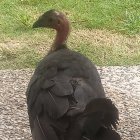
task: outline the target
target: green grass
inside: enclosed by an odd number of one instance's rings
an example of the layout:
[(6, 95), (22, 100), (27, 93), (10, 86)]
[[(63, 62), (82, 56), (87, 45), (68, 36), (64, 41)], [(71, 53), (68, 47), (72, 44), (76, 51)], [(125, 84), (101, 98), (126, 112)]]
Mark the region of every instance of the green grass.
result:
[[(123, 47), (125, 46), (119, 47), (118, 46), (114, 48), (111, 46), (94, 46), (90, 44), (89, 45), (89, 42), (82, 43), (84, 42), (73, 42), (75, 43), (75, 47), (71, 47), (71, 49), (81, 53), (88, 57), (93, 63), (98, 65), (101, 66), (112, 66), (119, 65), (121, 66), (136, 65), (140, 64), (140, 48), (136, 48), (131, 51), (130, 50), (128, 47)], [(2, 49), (0, 55), (0, 69), (17, 69), (28, 68), (32, 68), (36, 67), (37, 63), (43, 58), (44, 54), (47, 50), (43, 52), (39, 52), (38, 49), (40, 48), (32, 48), (31, 46), (29, 47), (24, 47), (17, 49)], [(72, 46), (72, 42), (68, 44), (70, 45), (68, 46)]]
[[(43, 30), (35, 30), (31, 28), (33, 23), (39, 15), (50, 9), (57, 9), (66, 13), (71, 22), (72, 29), (75, 31), (78, 29), (80, 30), (85, 29), (93, 29), (108, 30), (112, 32), (116, 32), (125, 36), (130, 37), (140, 36), (140, 0), (77, 0), (58, 0), (40, 0), (0, 0), (0, 8), (1, 12), (0, 17), (0, 37), (1, 43), (5, 43), (7, 40), (12, 42), (17, 41), (21, 43), (21, 47), (17, 48), (8, 48), (0, 47), (0, 69), (4, 69), (11, 68), (15, 69), (20, 68), (32, 68), (36, 66), (36, 65), (44, 55), (47, 50), (48, 49), (44, 49), (41, 53), (40, 48), (46, 44), (47, 47), (49, 47), (51, 38), (54, 36), (54, 32)], [(136, 65), (140, 64), (140, 41), (137, 40), (139, 43), (138, 47), (133, 44), (130, 50), (127, 46), (105, 46), (101, 45), (97, 46), (92, 44), (83, 38), (82, 39), (76, 38), (70, 38), (69, 45), (72, 49), (84, 54), (85, 55), (98, 65)], [(23, 41), (24, 45), (22, 45)]]
[(118, 47), (118, 46), (114, 48), (112, 46), (108, 47), (110, 46), (91, 46), (91, 45), (87, 43), (88, 44), (80, 44), (80, 46), (74, 49), (77, 51), (83, 54), (89, 58), (92, 62), (101, 66), (105, 65), (106, 66), (118, 66), (118, 65), (122, 66), (131, 65), (135, 65), (140, 64), (140, 49), (135, 49), (135, 53), (129, 52), (130, 51), (129, 48), (122, 46), (123, 47)]
[(0, 69), (17, 69), (28, 68), (32, 68), (36, 66), (38, 62), (41, 58), (40, 54), (35, 51), (35, 49), (31, 49), (31, 48), (24, 47), (24, 48), (13, 50), (5, 49), (1, 50), (0, 65)]
[(30, 32), (30, 26), (31, 28), (33, 22), (37, 16), (38, 15), (48, 10), (53, 8), (54, 9), (63, 10), (61, 11), (66, 12), (71, 21), (74, 22), (72, 26), (76, 28), (90, 28), (114, 30), (118, 32), (121, 32), (129, 35), (134, 34), (140, 33), (140, 1), (138, 0), (83, 0), (60, 0), (58, 3), (58, 0), (24, 0), (1, 0), (0, 3), (1, 14), (0, 19), (0, 24), (2, 28), (0, 30), (0, 34), (15, 35), (20, 35), (24, 32)]

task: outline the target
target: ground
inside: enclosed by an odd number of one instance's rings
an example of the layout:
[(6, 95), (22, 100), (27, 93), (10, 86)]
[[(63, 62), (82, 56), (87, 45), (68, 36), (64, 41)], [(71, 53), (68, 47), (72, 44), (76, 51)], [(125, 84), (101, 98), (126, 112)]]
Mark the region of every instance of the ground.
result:
[[(118, 130), (122, 137), (122, 140), (140, 140), (140, 130), (139, 132), (140, 124), (139, 120), (140, 116), (140, 66), (132, 66), (130, 67), (98, 67), (98, 71), (100, 72), (101, 77), (107, 96), (107, 97), (111, 98), (118, 108), (119, 109), (120, 119)], [(28, 119), (26, 101), (25, 92), (30, 78), (34, 70), (27, 69), (23, 70), (1, 70), (0, 73), (0, 101), (0, 140), (31, 140), (31, 136)]]

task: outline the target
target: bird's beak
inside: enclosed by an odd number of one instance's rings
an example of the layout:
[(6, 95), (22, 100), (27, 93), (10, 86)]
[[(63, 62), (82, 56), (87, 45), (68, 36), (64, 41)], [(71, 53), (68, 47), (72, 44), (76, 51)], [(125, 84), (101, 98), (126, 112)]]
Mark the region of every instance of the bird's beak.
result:
[(35, 28), (39, 28), (40, 26), (38, 21), (36, 21), (33, 25), (32, 27)]
[(39, 18), (33, 25), (33, 28), (46, 27), (48, 27), (47, 22), (48, 21), (44, 21), (43, 18)]

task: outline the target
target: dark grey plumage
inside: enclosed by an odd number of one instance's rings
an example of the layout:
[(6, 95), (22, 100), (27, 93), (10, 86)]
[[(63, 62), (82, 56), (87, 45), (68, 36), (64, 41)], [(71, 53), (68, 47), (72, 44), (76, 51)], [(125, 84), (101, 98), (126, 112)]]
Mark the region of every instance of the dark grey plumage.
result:
[(83, 135), (90, 139), (91, 140), (119, 140), (121, 139), (119, 135), (115, 130), (117, 130), (117, 126), (119, 118), (118, 110), (115, 106), (110, 99), (104, 98), (96, 98), (98, 99), (94, 99), (88, 103), (85, 110), (83, 114), (84, 114), (84, 121), (82, 129), (83, 133)]
[[(34, 23), (33, 27), (36, 28), (41, 27), (45, 27), (52, 28), (57, 30), (57, 34), (56, 39), (48, 55), (45, 56), (39, 63), (31, 79), (26, 93), (27, 99), (28, 111), (31, 130), (34, 140), (71, 140), (72, 135), (77, 138), (72, 140), (80, 140), (82, 139), (81, 124), (79, 125), (77, 120), (84, 110), (86, 106), (92, 99), (99, 98), (105, 98), (105, 93), (98, 73), (96, 68), (88, 58), (77, 52), (72, 51), (66, 47), (65, 41), (67, 38), (68, 31), (69, 29), (68, 22), (65, 17), (62, 13), (54, 10), (50, 10), (44, 14)], [(73, 130), (77, 130), (74, 133)], [(50, 17), (53, 15), (55, 17)]]

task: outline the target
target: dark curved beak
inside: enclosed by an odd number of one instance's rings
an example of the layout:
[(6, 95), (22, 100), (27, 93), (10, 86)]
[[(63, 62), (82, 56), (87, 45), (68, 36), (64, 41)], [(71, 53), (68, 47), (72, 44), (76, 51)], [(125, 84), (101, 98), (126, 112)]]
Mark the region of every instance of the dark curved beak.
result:
[(32, 28), (36, 28), (40, 27), (38, 22), (37, 21), (33, 24)]
[(33, 25), (32, 27), (34, 28), (45, 27), (40, 20), (37, 20)]
[(42, 19), (44, 18), (40, 18), (33, 24), (33, 28), (46, 27), (47, 27), (47, 21), (45, 22), (46, 21)]

